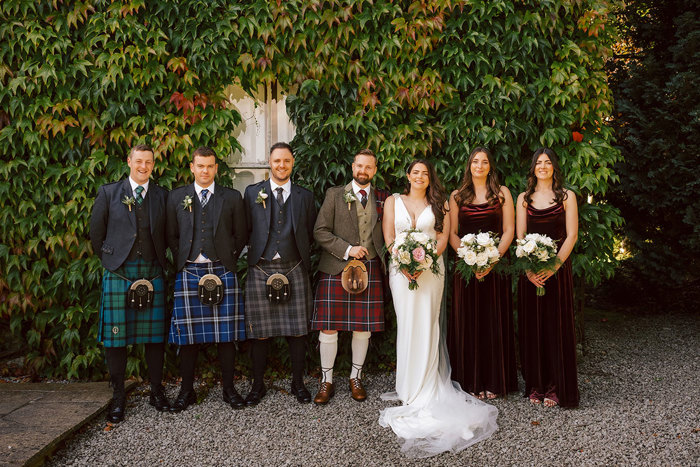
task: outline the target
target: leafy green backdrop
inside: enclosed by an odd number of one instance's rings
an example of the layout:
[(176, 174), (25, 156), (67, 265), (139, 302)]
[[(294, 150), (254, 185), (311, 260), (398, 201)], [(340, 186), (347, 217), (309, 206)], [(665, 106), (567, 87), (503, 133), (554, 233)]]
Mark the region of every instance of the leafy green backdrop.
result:
[[(612, 103), (602, 67), (613, 39), (605, 1), (278, 1), (191, 1), (169, 2), (123, 1), (41, 2), (10, 0), (0, 3), (0, 228), (3, 236), (0, 251), (0, 314), (13, 333), (25, 337), (28, 363), (38, 375), (102, 378), (102, 354), (95, 340), (101, 269), (87, 242), (89, 212), (98, 186), (125, 175), (125, 154), (132, 143), (149, 142), (156, 148), (156, 180), (167, 189), (189, 181), (186, 158), (193, 148), (206, 143), (223, 155), (239, 145), (231, 135), (240, 118), (222, 91), (233, 82), (252, 92), (261, 83), (273, 84), (290, 93), (287, 107), (298, 132), (294, 140), (299, 182), (313, 190), (319, 204), (327, 187), (348, 181), (352, 152), (367, 146), (379, 153), (379, 184), (398, 192), (407, 163), (414, 157), (430, 157), (448, 189), (456, 187), (471, 147), (484, 144), (493, 149), (502, 178), (515, 195), (522, 189), (532, 150), (541, 145), (551, 146), (560, 154), (569, 187), (576, 192), (580, 205), (581, 233), (573, 261), (576, 276), (594, 285), (613, 272), (612, 231), (622, 221), (617, 210), (605, 202), (604, 194), (617, 177), (610, 167), (620, 158), (606, 122)], [(393, 358), (392, 326), (371, 352), (371, 359), (389, 364)], [(137, 358), (130, 359), (129, 371), (136, 374), (144, 369)]]

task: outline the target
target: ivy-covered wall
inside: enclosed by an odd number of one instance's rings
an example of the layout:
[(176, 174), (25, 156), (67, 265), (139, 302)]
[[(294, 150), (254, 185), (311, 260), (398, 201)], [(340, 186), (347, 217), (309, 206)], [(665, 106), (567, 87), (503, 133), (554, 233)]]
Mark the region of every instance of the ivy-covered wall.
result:
[[(26, 360), (39, 375), (100, 378), (103, 371), (101, 352), (95, 340), (101, 269), (87, 242), (89, 214), (98, 185), (123, 177), (125, 155), (130, 145), (145, 141), (156, 147), (156, 180), (167, 189), (190, 181), (186, 159), (193, 148), (206, 143), (223, 155), (239, 145), (231, 135), (239, 119), (222, 90), (235, 81), (249, 91), (266, 81), (291, 93), (287, 106), (298, 132), (294, 142), (299, 182), (313, 190), (319, 204), (327, 187), (348, 181), (352, 151), (369, 146), (379, 154), (378, 184), (400, 191), (404, 169), (414, 155), (433, 159), (447, 188), (456, 187), (471, 147), (484, 144), (493, 149), (501, 175), (515, 195), (522, 188), (531, 153), (539, 145), (551, 146), (560, 154), (569, 185), (580, 199), (581, 234), (574, 258), (575, 274), (594, 284), (613, 272), (612, 228), (621, 222), (617, 210), (603, 201), (609, 183), (617, 179), (610, 167), (619, 157), (605, 120), (612, 106), (602, 67), (612, 39), (605, 0), (547, 1), (262, 1), (120, 1), (44, 2), (5, 0), (0, 5), (0, 250), (0, 315), (14, 334), (24, 336), (30, 352)], [(132, 358), (129, 368), (135, 374), (142, 367)]]

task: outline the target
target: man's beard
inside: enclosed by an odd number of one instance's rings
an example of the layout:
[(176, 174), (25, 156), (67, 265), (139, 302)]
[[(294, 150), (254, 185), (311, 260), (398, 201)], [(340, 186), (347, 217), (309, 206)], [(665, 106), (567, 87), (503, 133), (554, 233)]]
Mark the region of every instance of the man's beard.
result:
[(364, 185), (368, 184), (371, 180), (372, 179), (368, 176), (364, 175), (361, 175), (357, 176), (353, 176), (354, 181), (360, 185)]

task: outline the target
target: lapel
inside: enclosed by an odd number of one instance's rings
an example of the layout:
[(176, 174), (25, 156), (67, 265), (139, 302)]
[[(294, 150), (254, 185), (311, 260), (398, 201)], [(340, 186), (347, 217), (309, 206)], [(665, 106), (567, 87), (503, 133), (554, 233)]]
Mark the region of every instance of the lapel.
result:
[(187, 233), (188, 232), (190, 239), (193, 233), (193, 221), (194, 211), (190, 212), (190, 209), (183, 207), (183, 201), (186, 196), (190, 196), (193, 200), (193, 204), (192, 208), (194, 209), (194, 204), (198, 202), (196, 192), (194, 188), (194, 183), (188, 185), (184, 191), (184, 195), (180, 201), (177, 208), (178, 209), (182, 210), (183, 214), (181, 216), (184, 220), (181, 231), (183, 227)]
[(377, 203), (376, 189), (372, 186), (369, 193), (368, 198), (368, 206), (370, 209), (370, 213), (371, 217), (370, 224), (373, 228), (375, 226), (378, 220)]
[[(269, 194), (265, 204), (266, 207), (263, 207), (262, 203), (258, 204), (256, 203), (259, 208), (257, 209), (262, 209), (265, 217), (265, 224), (264, 229), (267, 229), (269, 235), (269, 229), (271, 221), (271, 214), (273, 203), (272, 197), (274, 196), (271, 189), (271, 184), (269, 180), (264, 181), (260, 189), (264, 189), (266, 194)], [(256, 199), (259, 192), (255, 193)], [(266, 206), (270, 206), (269, 208)]]
[(213, 235), (215, 238), (218, 225), (223, 203), (223, 191), (221, 185), (219, 188), (215, 188), (215, 190), (210, 199), (208, 204), (212, 204), (213, 212), (212, 210), (213, 231)]
[(133, 205), (131, 209), (121, 201), (126, 197), (129, 198), (133, 198), (134, 196), (128, 176), (122, 183), (120, 202), (125, 210), (128, 217), (135, 232), (137, 228), (134, 207)]
[(291, 210), (290, 214), (292, 219), (293, 230), (296, 234), (297, 228), (297, 217), (296, 213), (301, 213), (303, 210), (301, 205), (302, 197), (300, 193), (300, 189), (294, 184), (291, 184), (290, 197), (287, 202), (291, 201), (290, 206), (289, 206)]
[(349, 192), (355, 196), (353, 189), (352, 182), (349, 182), (344, 188), (341, 194), (341, 198), (343, 205), (347, 207), (348, 204), (350, 204), (350, 208), (342, 211), (347, 211), (350, 218), (350, 222), (349, 224), (353, 230), (357, 232), (359, 238), (359, 222), (357, 214), (357, 203), (360, 203), (357, 199), (352, 203), (346, 203), (344, 198), (346, 193)]
[(144, 200), (145, 204), (146, 202), (149, 215), (150, 223), (150, 230), (152, 235), (157, 226), (156, 220), (159, 213), (158, 206), (158, 200), (155, 200), (155, 191), (154, 187), (157, 185), (150, 179), (149, 185), (149, 189)]

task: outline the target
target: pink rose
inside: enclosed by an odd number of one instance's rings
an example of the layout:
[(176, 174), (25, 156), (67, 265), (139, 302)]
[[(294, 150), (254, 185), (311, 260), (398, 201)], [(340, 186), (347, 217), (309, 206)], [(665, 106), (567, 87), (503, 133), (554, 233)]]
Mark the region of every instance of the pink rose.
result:
[(419, 262), (422, 262), (425, 258), (425, 250), (421, 247), (416, 247), (412, 252), (413, 259)]

